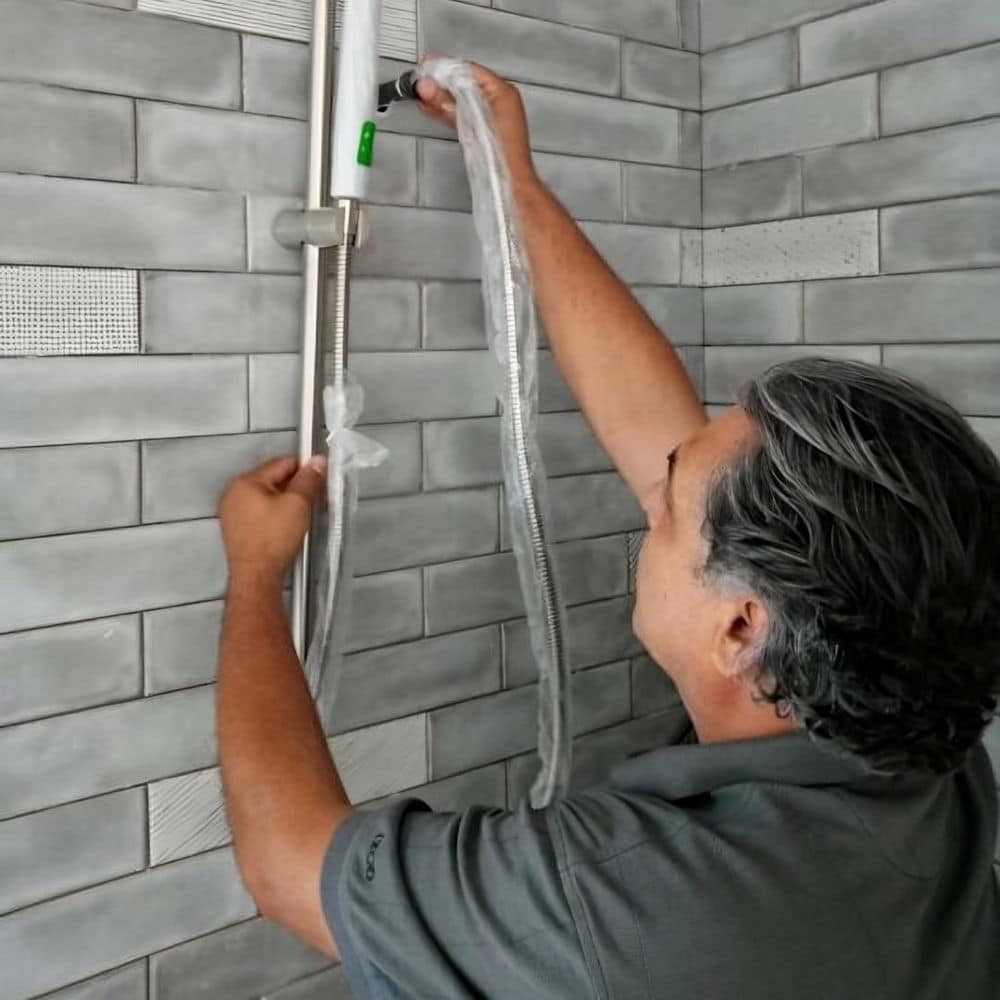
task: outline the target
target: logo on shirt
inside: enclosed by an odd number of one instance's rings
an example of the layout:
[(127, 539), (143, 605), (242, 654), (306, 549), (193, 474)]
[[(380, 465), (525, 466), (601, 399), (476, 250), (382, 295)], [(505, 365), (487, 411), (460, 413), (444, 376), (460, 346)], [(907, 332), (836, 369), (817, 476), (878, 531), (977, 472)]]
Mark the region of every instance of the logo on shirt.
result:
[(374, 879), (375, 871), (375, 867), (374, 863), (375, 857), (375, 852), (384, 839), (384, 834), (379, 833), (372, 841), (369, 847), (366, 857), (366, 867), (365, 874), (366, 880), (370, 882)]

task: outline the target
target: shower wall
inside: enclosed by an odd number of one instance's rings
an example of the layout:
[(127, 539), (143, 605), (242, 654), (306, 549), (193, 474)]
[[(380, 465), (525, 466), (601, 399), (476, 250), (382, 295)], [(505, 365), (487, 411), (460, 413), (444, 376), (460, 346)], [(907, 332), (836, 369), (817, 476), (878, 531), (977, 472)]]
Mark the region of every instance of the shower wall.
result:
[[(225, 570), (214, 513), (227, 478), (294, 445), (301, 291), (297, 258), (271, 240), (271, 220), (303, 191), (307, 49), (300, 43), (140, 12), (131, 0), (0, 0), (0, 653), (0, 991), (6, 1000), (49, 995), (65, 1000), (249, 1000), (346, 996), (338, 970), (257, 917), (235, 871), (221, 800), (213, 726), (213, 681)], [(358, 254), (352, 313), (352, 366), (367, 390), (366, 430), (392, 450), (387, 465), (363, 479), (353, 621), (341, 701), (326, 716), (335, 756), (355, 802), (411, 792), (444, 809), (475, 802), (514, 805), (532, 780), (536, 691), (501, 496), (494, 386), (485, 348), (469, 197), (457, 144), (409, 108), (387, 120), (376, 144), (371, 245)], [(508, 1), (488, 6), (429, 0), (419, 5), (421, 47), (480, 58), (523, 84), (543, 174), (677, 344), (699, 385), (703, 375), (699, 84), (696, 4), (638, 0), (615, 4)], [(578, 782), (597, 780), (619, 759), (667, 740), (684, 722), (673, 693), (630, 635), (626, 541), (641, 517), (543, 353), (541, 437), (550, 473), (554, 532), (572, 632)]]

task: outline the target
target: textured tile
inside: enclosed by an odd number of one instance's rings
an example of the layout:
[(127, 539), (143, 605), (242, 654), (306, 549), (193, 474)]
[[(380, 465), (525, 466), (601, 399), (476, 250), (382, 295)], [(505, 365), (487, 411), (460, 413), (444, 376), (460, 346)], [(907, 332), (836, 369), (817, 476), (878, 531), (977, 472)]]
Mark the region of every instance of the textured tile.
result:
[(937, 0), (886, 0), (804, 26), (800, 34), (802, 81), (808, 83), (840, 76), (845, 76), (918, 59), (1000, 38), (1000, 9), (994, 0), (963, 0), (957, 9), (943, 5)]
[(496, 412), (495, 379), (493, 365), (486, 350), (468, 351), (398, 353), (377, 355), (360, 353), (351, 358), (351, 368), (366, 390), (364, 421), (375, 423), (488, 415)]
[(802, 161), (799, 157), (789, 156), (776, 159), (752, 162), (735, 166), (725, 166), (705, 171), (702, 179), (704, 195), (703, 207), (705, 227), (739, 224), (800, 216), (802, 207)]
[(449, 350), (464, 348), (484, 348), (487, 344), (485, 327), (482, 285), (478, 282), (429, 282), (424, 285), (422, 303), (425, 348)]
[(681, 283), (680, 258), (680, 234), (678, 230), (650, 226), (618, 225), (610, 223), (588, 222), (580, 226), (609, 265), (625, 283), (676, 284)]
[(309, 46), (305, 43), (247, 34), (242, 37), (244, 110), (248, 112), (302, 119), (307, 118), (310, 75)]
[(771, 284), (705, 289), (705, 341), (710, 344), (749, 344), (790, 343), (803, 340), (802, 286), (798, 284)]
[(46, 1000), (147, 1000), (147, 978), (146, 963), (143, 959), (113, 971), (87, 980), (50, 994), (46, 994)]
[(446, 0), (423, 0), (420, 10), (421, 43), (424, 51), (461, 53), (462, 57), (490, 66), (495, 72), (515, 80), (606, 94), (617, 94), (620, 76), (620, 43), (610, 36), (532, 18), (526, 18)]
[(634, 717), (641, 717), (665, 711), (680, 705), (680, 696), (675, 686), (663, 669), (646, 654), (632, 659), (631, 668), (632, 700), (632, 713)]
[[(428, 635), (524, 616), (524, 610), (513, 553), (503, 553), (428, 567), (425, 571), (426, 583), (426, 618)], [(556, 569), (564, 600), (568, 605), (623, 594), (626, 587), (625, 547), (622, 536), (561, 543), (554, 547)]]
[(686, 229), (681, 231), (680, 236), (681, 265), (680, 272), (680, 284), (684, 286), (700, 288), (704, 285), (704, 237), (701, 229)]
[(125, 526), (138, 523), (138, 447), (130, 442), (100, 445), (0, 450), (0, 539), (24, 537)]
[(130, 790), (48, 810), (0, 823), (0, 861), (5, 875), (0, 892), (0, 914), (90, 885), (141, 870), (145, 867), (145, 807), (141, 790)]
[(804, 280), (877, 274), (879, 269), (878, 230), (877, 212), (871, 211), (755, 224), (735, 228), (707, 230), (704, 235), (704, 278), (706, 286)]
[(740, 42), (784, 28), (800, 24), (862, 4), (869, 0), (760, 0), (751, 4), (744, 0), (702, 0), (701, 13), (702, 49), (706, 52), (724, 45)]
[[(531, 685), (438, 709), (429, 714), (431, 776), (440, 777), (529, 750), (534, 746), (536, 738), (537, 685)], [(577, 673), (572, 688), (574, 715), (574, 732), (581, 733), (623, 720), (629, 713), (627, 664), (613, 664)], [(478, 734), (475, 742), (469, 739), (470, 731)]]
[(0, 212), (6, 221), (0, 236), (0, 260), (13, 263), (54, 265), (58, 264), (104, 267), (173, 268), (191, 270), (241, 270), (244, 257), (243, 238), (244, 228), (242, 198), (234, 194), (42, 177), (0, 175)]
[(346, 975), (341, 966), (334, 966), (327, 970), (302, 979), (269, 993), (260, 1000), (352, 1000), (353, 995), (350, 991)]
[(5, 817), (123, 788), (170, 774), (208, 765), (215, 760), (214, 715), (214, 691), (206, 687), (17, 725), (0, 730), (0, 790), (0, 815)]
[(7, 78), (52, 84), (80, 90), (101, 91), (192, 104), (237, 108), (240, 101), (240, 69), (239, 40), (236, 33), (140, 13), (122, 14), (88, 5), (52, 0), (8, 0), (4, 5), (4, 32), (0, 40), (0, 63)]
[[(631, 598), (620, 597), (603, 602), (579, 605), (568, 610), (566, 626), (571, 668), (575, 671), (628, 657), (639, 652), (640, 648), (631, 628)], [(529, 631), (526, 621), (504, 623), (504, 687), (511, 688), (538, 681), (538, 667), (530, 644)]]
[(301, 195), (305, 187), (306, 126), (302, 123), (274, 117), (140, 101), (137, 105), (138, 176), (140, 183), (187, 187)]
[(186, 687), (208, 683), (215, 679), (223, 606), (222, 600), (148, 611), (143, 616), (143, 643), (146, 695), (155, 694)]
[(245, 430), (245, 361), (241, 358), (165, 358), (110, 357), (82, 358), (5, 359), (0, 366), (0, 444), (10, 447), (234, 432)]
[(630, 0), (626, 3), (611, 4), (598, 0), (498, 0), (492, 6), (499, 8), (568, 24), (573, 24), (614, 34), (643, 39), (668, 45), (676, 45), (680, 43), (678, 14), (676, 0)]
[(1000, 172), (1000, 120), (961, 125), (812, 153), (805, 158), (805, 210), (809, 212), (906, 202), (995, 190)]
[(534, 146), (541, 151), (617, 159), (627, 150), (630, 161), (680, 165), (679, 132), (680, 115), (677, 110), (660, 106), (543, 88), (528, 84), (521, 87)]
[(296, 451), (296, 436), (291, 432), (267, 433), (150, 441), (142, 443), (143, 501), (142, 519), (144, 523), (214, 516), (225, 488), (232, 479), (277, 456), (292, 454)]
[(996, 416), (1000, 414), (1000, 344), (960, 344), (954, 345), (887, 346), (884, 350), (884, 363), (923, 383), (946, 398), (963, 413), (971, 415)]
[(890, 208), (883, 211), (881, 216), (882, 272), (931, 271), (967, 267), (1000, 266), (1000, 195), (990, 195)]
[(220, 771), (214, 768), (149, 783), (149, 834), (150, 864), (154, 866), (227, 845), (232, 840), (225, 812)]
[(6, 596), (0, 612), (0, 630), (16, 630), (121, 613), (220, 596), (225, 583), (226, 573), (218, 527), (215, 521), (196, 521), (0, 543), (0, 592)]
[(633, 294), (665, 336), (675, 345), (700, 345), (703, 341), (703, 291), (699, 288), (673, 288), (653, 286), (637, 286), (632, 288)]
[(671, 226), (701, 226), (701, 174), (697, 171), (684, 169), (643, 165), (624, 164), (625, 192), (626, 221), (649, 224), (656, 223)]
[(717, 403), (732, 402), (735, 398), (737, 389), (745, 382), (761, 373), (774, 364), (803, 357), (826, 357), (845, 360), (855, 360), (878, 364), (880, 359), (879, 348), (875, 346), (869, 347), (821, 346), (790, 345), (786, 346), (731, 346), (705, 347), (706, 369), (706, 400)]
[[(428, 422), (424, 424), (424, 489), (435, 490), (502, 482), (499, 418), (472, 418), (463, 420)], [(610, 463), (581, 414), (568, 412), (539, 415), (538, 436), (547, 474), (553, 476), (610, 469)]]
[(0, 660), (4, 681), (0, 688), (0, 726), (127, 699), (141, 694), (141, 661), (138, 618), (128, 617), (85, 622), (80, 624), (0, 636)]
[(1000, 43), (888, 70), (881, 77), (881, 134), (910, 131), (983, 117), (1000, 113)]
[(341, 780), (352, 803), (358, 803), (420, 785), (428, 781), (427, 718), (424, 713), (349, 732), (333, 737), (330, 746)]
[(150, 964), (150, 979), (156, 1000), (245, 1000), (320, 969), (329, 964), (327, 959), (295, 938), (291, 933), (264, 919), (253, 919), (182, 944), (152, 956)]
[(355, 573), (365, 574), (496, 552), (498, 531), (496, 490), (488, 488), (366, 500), (359, 505), (356, 517), (357, 540), (353, 556)]
[(351, 605), (351, 616), (346, 645), (348, 651), (363, 649), (418, 638), (423, 632), (423, 605), (420, 570), (412, 569), (364, 577), (354, 581)]
[[(32, 997), (39, 993), (254, 915), (254, 904), (241, 885), (232, 853), (224, 850), (144, 872), (36, 906), (0, 920), (0, 952), (7, 957), (4, 970), (5, 990), (10, 1000)], [(87, 947), (79, 947), (81, 928), (86, 928)]]
[(708, 112), (703, 116), (704, 143), (703, 148), (704, 164), (706, 168), (742, 161), (759, 159), (862, 139), (874, 138), (878, 131), (878, 78), (874, 74), (767, 98), (734, 107)]
[(500, 634), (496, 625), (353, 654), (345, 658), (335, 700), (325, 699), (321, 704), (321, 712), (327, 732), (342, 732), (431, 709), (447, 703), (487, 694), (500, 688)]
[(625, 41), (622, 47), (622, 84), (623, 96), (629, 99), (700, 111), (700, 57), (695, 53), (647, 44), (643, 42)]
[(975, 271), (809, 283), (805, 287), (805, 339), (817, 343), (858, 342), (867, 343), (994, 340), (997, 335), (997, 317), (1000, 313), (1000, 270)]
[[(622, 214), (620, 167), (616, 162), (585, 157), (537, 153), (533, 156), (535, 168), (541, 178), (552, 190), (571, 214), (578, 219), (620, 221)], [(421, 204), (431, 207), (471, 211), (471, 197), (465, 166), (457, 142), (425, 138), (422, 142), (420, 177)]]
[(124, 98), (82, 93), (30, 84), (0, 83), (0, 133), (6, 138), (0, 152), (0, 171), (126, 181), (134, 178), (132, 104)]
[(794, 32), (781, 32), (707, 54), (701, 60), (702, 107), (707, 110), (789, 91), (796, 86), (798, 73), (796, 37)]

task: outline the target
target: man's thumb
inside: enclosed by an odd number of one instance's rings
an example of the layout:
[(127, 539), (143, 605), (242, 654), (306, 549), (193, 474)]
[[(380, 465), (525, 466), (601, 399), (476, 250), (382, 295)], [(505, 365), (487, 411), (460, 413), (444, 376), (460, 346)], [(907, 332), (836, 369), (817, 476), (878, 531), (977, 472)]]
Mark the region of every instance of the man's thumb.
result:
[(316, 456), (303, 463), (288, 484), (285, 490), (286, 494), (300, 495), (311, 507), (323, 493), (326, 481), (327, 469), (326, 459), (320, 456)]

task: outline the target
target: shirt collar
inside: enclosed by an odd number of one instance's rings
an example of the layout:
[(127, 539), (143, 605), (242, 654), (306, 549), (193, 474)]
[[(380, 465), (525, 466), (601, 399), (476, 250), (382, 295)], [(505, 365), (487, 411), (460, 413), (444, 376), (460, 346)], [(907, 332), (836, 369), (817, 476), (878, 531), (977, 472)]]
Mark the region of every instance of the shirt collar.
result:
[(801, 786), (844, 785), (872, 774), (871, 768), (863, 760), (820, 745), (802, 731), (779, 736), (749, 740), (664, 747), (632, 759), (616, 768), (611, 774), (611, 786), (626, 791), (656, 794), (672, 800), (681, 799), (745, 782), (759, 781)]

